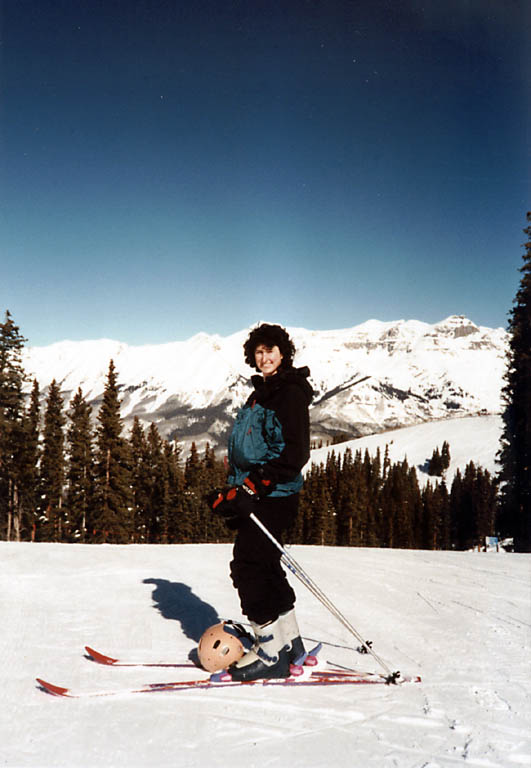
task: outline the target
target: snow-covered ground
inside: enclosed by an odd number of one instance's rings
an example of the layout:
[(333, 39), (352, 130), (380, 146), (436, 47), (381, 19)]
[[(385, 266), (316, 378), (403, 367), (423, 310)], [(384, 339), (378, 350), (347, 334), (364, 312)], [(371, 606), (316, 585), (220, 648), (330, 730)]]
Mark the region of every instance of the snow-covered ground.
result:
[[(352, 768), (440, 768), (459, 765), (503, 768), (531, 765), (531, 555), (294, 547), (292, 553), (392, 669), (423, 676), (420, 684), (342, 688), (200, 690), (73, 700), (51, 697), (37, 687), (35, 677), (85, 690), (178, 679), (179, 669), (114, 669), (94, 664), (83, 657), (85, 643), (109, 654), (186, 660), (204, 628), (222, 617), (242, 618), (227, 572), (232, 550), (228, 545), (108, 546), (0, 543), (0, 610), (2, 675), (0, 690), (0, 766), (52, 767), (227, 766), (231, 768), (341, 766)], [(374, 660), (340, 646), (356, 646), (356, 640), (296, 581), (300, 627), (307, 638), (326, 640), (323, 657), (377, 671)]]
[(342, 455), (348, 447), (354, 455), (359, 449), (364, 453), (366, 449), (374, 457), (379, 447), (382, 459), (387, 445), (390, 459), (393, 463), (402, 461), (407, 458), (409, 465), (416, 468), (420, 486), (425, 485), (428, 480), (435, 481), (439, 478), (430, 478), (427, 472), (427, 461), (431, 458), (434, 448), (441, 449), (444, 441), (448, 442), (450, 446), (451, 463), (444, 475), (449, 488), (457, 469), (463, 474), (467, 464), (471, 461), (495, 475), (499, 469), (496, 464), (496, 455), (500, 448), (500, 438), (503, 426), (502, 416), (490, 415), (440, 420), (363, 437), (333, 446), (312, 450), (309, 464), (325, 462), (329, 452), (335, 451), (336, 455)]

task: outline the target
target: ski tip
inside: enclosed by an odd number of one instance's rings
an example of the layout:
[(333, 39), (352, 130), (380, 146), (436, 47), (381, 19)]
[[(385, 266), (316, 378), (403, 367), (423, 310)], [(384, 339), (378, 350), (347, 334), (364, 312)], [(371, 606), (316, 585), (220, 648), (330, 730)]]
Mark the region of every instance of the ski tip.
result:
[(418, 683), (422, 682), (422, 680), (420, 676), (416, 675), (417, 676), (401, 676), (394, 681), (390, 681), (397, 684), (412, 683)]
[(386, 683), (389, 684), (399, 685), (405, 683), (417, 683), (421, 682), (420, 676), (407, 676), (401, 675), (400, 671), (396, 671), (385, 678)]
[(105, 655), (95, 650), (88, 646), (85, 646), (85, 650), (91, 660), (101, 664), (108, 665), (113, 665), (117, 663), (118, 659), (113, 658)]
[(53, 695), (58, 696), (69, 696), (69, 689), (51, 684), (39, 678), (35, 678), (40, 687), (46, 692)]

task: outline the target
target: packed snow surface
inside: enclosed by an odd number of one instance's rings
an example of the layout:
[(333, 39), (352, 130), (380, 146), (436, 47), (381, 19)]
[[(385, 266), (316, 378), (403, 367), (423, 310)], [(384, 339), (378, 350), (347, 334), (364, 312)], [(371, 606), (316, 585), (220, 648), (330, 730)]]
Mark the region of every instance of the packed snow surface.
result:
[[(186, 661), (204, 629), (221, 618), (242, 618), (228, 575), (231, 545), (125, 546), (11, 543), (0, 542), (2, 676), (0, 732), (0, 766), (50, 767), (229, 766), (233, 768), (339, 766), (359, 768), (440, 768), (459, 765), (503, 768), (531, 765), (531, 617), (530, 594), (531, 556), (521, 554), (298, 547), (289, 550), (391, 668), (422, 677), (421, 684), (332, 688), (244, 688), (171, 692), (89, 699), (59, 699), (41, 691), (34, 678), (86, 691), (173, 680), (197, 670), (104, 667), (85, 659), (83, 649), (86, 644), (111, 655), (154, 660)], [(301, 584), (295, 581), (300, 628), (308, 642), (324, 640), (323, 658), (379, 672), (373, 658), (355, 652), (356, 641)]]

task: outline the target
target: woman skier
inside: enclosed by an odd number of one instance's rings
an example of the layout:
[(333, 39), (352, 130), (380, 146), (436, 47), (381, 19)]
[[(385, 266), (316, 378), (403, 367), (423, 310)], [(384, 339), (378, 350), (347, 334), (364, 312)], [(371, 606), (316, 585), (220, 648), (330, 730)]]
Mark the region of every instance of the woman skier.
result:
[(299, 495), (303, 482), (301, 471), (310, 456), (309, 421), (308, 408), (314, 393), (307, 380), (309, 368), (293, 368), (294, 345), (285, 329), (277, 325), (262, 324), (252, 330), (244, 346), (245, 361), (261, 374), (251, 377), (254, 390), (238, 414), (229, 440), (228, 457), (230, 468), (228, 479), (229, 489), (218, 495), (212, 506), (225, 517), (229, 527), (238, 528), (230, 567), (231, 577), (240, 597), (242, 613), (248, 617), (256, 638), (255, 646), (229, 668), (233, 680), (247, 680), (288, 677), (291, 664), (305, 652), (294, 611), (295, 596), (280, 562), (281, 553), (249, 517), (252, 511), (279, 542), (296, 517)]

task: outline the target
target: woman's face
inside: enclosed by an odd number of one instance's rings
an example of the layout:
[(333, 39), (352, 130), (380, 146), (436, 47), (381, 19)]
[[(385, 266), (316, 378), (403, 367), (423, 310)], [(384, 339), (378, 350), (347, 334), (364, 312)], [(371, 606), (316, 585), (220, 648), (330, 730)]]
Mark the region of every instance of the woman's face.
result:
[(256, 366), (263, 375), (266, 378), (276, 374), (278, 369), (281, 364), (283, 357), (277, 345), (270, 347), (260, 343), (255, 349), (254, 353)]

